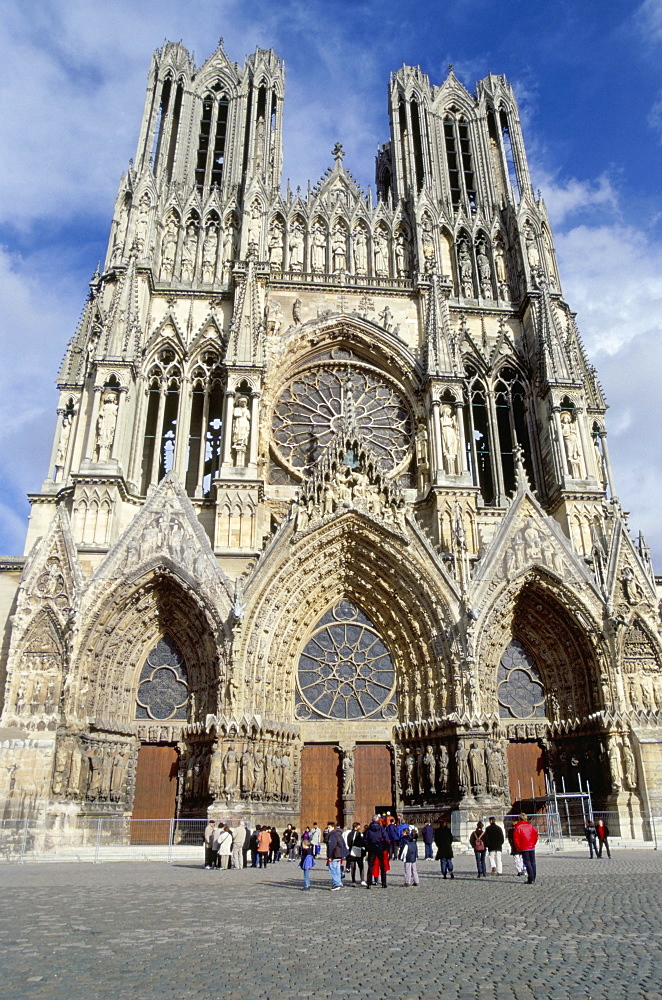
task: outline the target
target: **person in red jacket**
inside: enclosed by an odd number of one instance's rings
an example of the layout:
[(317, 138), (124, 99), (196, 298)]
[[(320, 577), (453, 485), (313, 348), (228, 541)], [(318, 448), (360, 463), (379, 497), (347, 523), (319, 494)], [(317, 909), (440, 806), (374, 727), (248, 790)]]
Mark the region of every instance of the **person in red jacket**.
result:
[(513, 844), (516, 852), (521, 854), (524, 865), (527, 872), (527, 884), (531, 884), (535, 883), (536, 877), (536, 870), (535, 849), (538, 839), (538, 832), (529, 822), (526, 813), (520, 813), (519, 820), (513, 830)]

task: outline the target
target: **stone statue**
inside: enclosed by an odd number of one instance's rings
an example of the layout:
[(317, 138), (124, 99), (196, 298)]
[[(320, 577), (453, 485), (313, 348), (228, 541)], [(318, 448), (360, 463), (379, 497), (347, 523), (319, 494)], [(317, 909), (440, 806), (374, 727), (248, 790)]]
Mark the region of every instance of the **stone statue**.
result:
[(395, 249), (396, 273), (398, 278), (404, 278), (408, 277), (410, 272), (409, 257), (409, 246), (407, 237), (401, 230), (396, 234)]
[(493, 742), (489, 743), (485, 753), (487, 782), (487, 791), (492, 795), (498, 795), (502, 793), (501, 757), (499, 745)]
[(268, 250), (269, 254), (269, 260), (272, 266), (277, 269), (281, 269), (283, 262), (283, 243), (284, 233), (283, 226), (279, 218), (275, 217), (270, 226)]
[(149, 196), (145, 193), (140, 200), (138, 207), (138, 211), (133, 244), (138, 254), (141, 254), (145, 247), (145, 242), (149, 220), (149, 215), (151, 208), (151, 202)]
[(239, 396), (236, 402), (233, 413), (232, 429), (232, 447), (235, 457), (235, 467), (245, 467), (245, 456), (249, 440), (251, 420), (248, 404), (248, 399), (244, 396)]
[(510, 293), (508, 275), (505, 254), (505, 249), (502, 242), (497, 241), (494, 246), (494, 262), (497, 280), (499, 287), (499, 295), (505, 300), (510, 300)]
[(68, 409), (62, 414), (62, 421), (55, 461), (55, 481), (59, 481), (63, 478), (70, 437), (73, 424), (74, 412)]
[(295, 326), (301, 324), (301, 300), (297, 297), (294, 302), (292, 308), (292, 315)]
[(473, 267), (470, 255), (467, 241), (462, 239), (458, 246), (458, 262), (460, 277), (460, 282), (463, 296), (469, 298), (473, 298), (474, 294), (473, 275)]
[(103, 757), (101, 752), (97, 750), (92, 750), (87, 756), (89, 769), (88, 774), (86, 796), (87, 800), (94, 801), (100, 798), (102, 788), (103, 770)]
[(460, 744), (457, 749), (456, 756), (456, 765), (458, 788), (461, 796), (465, 795), (471, 791), (471, 776), (469, 771), (468, 758), (468, 751), (464, 745)]
[(324, 228), (320, 223), (316, 223), (312, 231), (311, 265), (313, 273), (323, 273), (326, 269), (326, 232)]
[(425, 216), (422, 223), (422, 230), (421, 237), (424, 262), (426, 271), (432, 265), (436, 258), (432, 225), (429, 218)]
[(352, 751), (345, 751), (343, 754), (342, 764), (343, 776), (343, 797), (353, 796), (355, 792), (354, 756)]
[(392, 332), (393, 328), (393, 315), (387, 303), (379, 315), (382, 326), (387, 332)]
[(468, 755), (468, 762), (471, 779), (471, 786), (474, 795), (479, 795), (483, 793), (486, 779), (484, 754), (477, 744), (472, 743)]
[(97, 421), (96, 432), (96, 461), (100, 463), (109, 461), (116, 427), (118, 407), (118, 398), (116, 392), (106, 392), (103, 397), (103, 401)]
[(621, 760), (619, 750), (619, 746), (615, 738), (611, 738), (609, 742), (608, 754), (612, 789), (617, 792), (622, 788)]
[(235, 749), (234, 745), (230, 745), (223, 759), (222, 771), (223, 771), (224, 790), (227, 795), (234, 795), (237, 791), (239, 787), (239, 779), (240, 759)]
[(289, 752), (286, 750), (282, 757), (282, 770), (281, 793), (281, 797), (283, 801), (289, 801), (292, 793), (292, 766)]
[(449, 756), (446, 746), (442, 744), (439, 748), (438, 753), (438, 790), (440, 794), (444, 794), (447, 790), (448, 784), (448, 778)]
[(347, 263), (346, 259), (347, 249), (347, 241), (345, 228), (342, 224), (337, 223), (333, 230), (332, 245), (333, 273), (346, 270)]
[(258, 746), (253, 755), (253, 772), (254, 776), (253, 789), (253, 797), (259, 801), (263, 798), (264, 790), (264, 759)]
[(253, 244), (256, 251), (259, 255), (261, 246), (262, 224), (262, 212), (259, 202), (255, 200), (251, 207), (248, 223), (247, 242), (247, 246), (249, 250)]
[(564, 447), (570, 472), (571, 477), (577, 479), (582, 479), (582, 462), (581, 449), (576, 422), (569, 411), (563, 410), (560, 415)]
[(405, 795), (409, 796), (413, 796), (414, 792), (414, 778), (415, 760), (412, 753), (408, 752), (405, 757), (404, 763), (405, 777)]
[(161, 261), (160, 278), (167, 280), (172, 278), (174, 268), (178, 238), (178, 224), (176, 219), (171, 215), (167, 222), (166, 227), (161, 246)]
[(303, 271), (303, 254), (304, 240), (303, 229), (299, 221), (295, 218), (291, 226), (289, 236), (289, 270), (299, 272)]
[(182, 281), (192, 281), (194, 275), (196, 260), (198, 237), (198, 230), (195, 222), (191, 220), (187, 223), (186, 234), (182, 248), (181, 263), (181, 277)]
[(373, 238), (373, 245), (375, 268), (375, 275), (379, 277), (387, 277), (389, 274), (388, 249), (388, 242), (383, 232), (377, 228)]
[(248, 746), (241, 755), (241, 789), (244, 796), (250, 799), (254, 786), (254, 763), (253, 756)]
[(68, 788), (69, 778), (71, 770), (73, 751), (71, 743), (59, 742), (56, 750), (54, 764), (54, 770), (52, 784), (52, 791), (55, 798), (66, 794)]
[(223, 261), (225, 265), (236, 258), (237, 230), (237, 221), (235, 216), (232, 212), (225, 220), (223, 246)]
[(596, 467), (597, 479), (603, 490), (607, 488), (607, 478), (604, 457), (600, 445), (600, 436), (597, 432), (593, 437)]
[(361, 224), (354, 228), (353, 241), (354, 273), (360, 276), (367, 275), (367, 237), (365, 229)]
[(456, 420), (453, 408), (450, 404), (444, 404), (441, 408), (440, 417), (443, 461), (445, 473), (453, 475), (458, 474), (459, 456), (459, 437)]
[(416, 453), (417, 463), (419, 467), (427, 468), (429, 464), (428, 433), (426, 427), (425, 422), (421, 421), (418, 425), (416, 436)]
[(423, 764), (427, 787), (431, 795), (436, 795), (436, 760), (432, 746), (428, 744), (423, 760)]
[(624, 775), (626, 787), (630, 790), (635, 790), (637, 786), (637, 767), (635, 758), (632, 750), (628, 743), (624, 740), (623, 747)]
[(489, 259), (487, 255), (485, 242), (481, 240), (477, 246), (477, 264), (482, 293), (485, 298), (492, 298), (492, 280)]
[(202, 276), (204, 282), (212, 283), (214, 281), (216, 270), (218, 238), (218, 228), (217, 224), (214, 220), (210, 220), (207, 226), (202, 251)]
[(540, 268), (540, 258), (535, 235), (530, 225), (526, 225), (524, 234), (525, 238), (527, 259), (531, 270), (537, 272)]

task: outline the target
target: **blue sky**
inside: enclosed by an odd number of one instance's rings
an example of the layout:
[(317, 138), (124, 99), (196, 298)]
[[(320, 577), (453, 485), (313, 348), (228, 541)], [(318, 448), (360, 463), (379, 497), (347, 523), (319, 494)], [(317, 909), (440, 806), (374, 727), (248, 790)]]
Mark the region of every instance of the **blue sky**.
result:
[(388, 138), (387, 87), (389, 74), (404, 62), (421, 66), (435, 84), (443, 81), (449, 62), (469, 89), (488, 72), (506, 73), (517, 91), (534, 186), (542, 189), (553, 223), (565, 297), (577, 312), (579, 327), (607, 394), (609, 439), (619, 496), (630, 513), (631, 531), (643, 530), (652, 546), (658, 571), (662, 571), (662, 520), (657, 515), (662, 489), (662, 464), (660, 460), (662, 323), (662, 0), (549, 0), (531, 3), (510, 0), (451, 0), (359, 2), (276, 0), (4, 0), (0, 36), (3, 70), (0, 80), (0, 405), (0, 554), (22, 552), (28, 509), (25, 493), (38, 490), (46, 472), (55, 420), (55, 374), (84, 304), (89, 278), (104, 252), (118, 180), (135, 150), (151, 53), (166, 39), (181, 40), (203, 63), (222, 35), (228, 57), (239, 62), (257, 47), (273, 47), (286, 63), (284, 179), (295, 185), (317, 180), (332, 159), (330, 150), (338, 139), (345, 145), (347, 166), (364, 186), (372, 183), (375, 147)]

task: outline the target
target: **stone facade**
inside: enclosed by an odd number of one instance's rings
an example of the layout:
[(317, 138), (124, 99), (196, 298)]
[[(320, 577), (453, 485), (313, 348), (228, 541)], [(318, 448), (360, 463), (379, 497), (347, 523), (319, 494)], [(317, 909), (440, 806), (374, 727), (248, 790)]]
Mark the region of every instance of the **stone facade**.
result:
[(375, 203), (347, 172), (342, 146), (316, 187), (281, 193), (283, 65), (272, 51), (259, 50), (240, 68), (220, 49), (199, 69), (182, 45), (167, 43), (153, 58), (137, 155), (120, 183), (104, 268), (93, 276), (90, 295), (60, 372), (57, 425), (48, 475), (33, 502), (24, 564), (3, 563), (6, 680), (0, 740), (0, 787), (6, 816), (132, 815), (140, 746), (177, 747), (177, 814), (247, 815), (254, 821), (298, 822), (302, 799), (302, 752), (318, 742), (338, 747), (340, 793), (347, 818), (355, 802), (354, 752), (365, 743), (387, 745), (391, 753), (392, 803), (412, 816), (459, 809), (466, 818), (513, 804), (512, 747), (536, 747), (550, 782), (589, 780), (596, 804), (636, 817), (662, 805), (662, 647), (655, 585), (645, 543), (631, 541), (611, 475), (602, 391), (562, 292), (546, 208), (532, 192), (514, 95), (505, 77), (489, 75), (471, 96), (452, 73), (437, 87), (416, 68), (403, 67), (389, 80), (390, 139), (377, 153)]

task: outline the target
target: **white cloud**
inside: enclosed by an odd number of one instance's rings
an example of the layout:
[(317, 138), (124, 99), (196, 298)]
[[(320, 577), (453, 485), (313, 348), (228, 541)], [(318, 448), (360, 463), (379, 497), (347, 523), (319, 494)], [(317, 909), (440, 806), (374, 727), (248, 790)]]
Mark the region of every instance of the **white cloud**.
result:
[(605, 173), (595, 180), (580, 180), (574, 177), (565, 179), (561, 181), (538, 168), (535, 172), (535, 184), (540, 187), (553, 227), (562, 227), (572, 216), (594, 210), (618, 212), (618, 193), (609, 177)]

